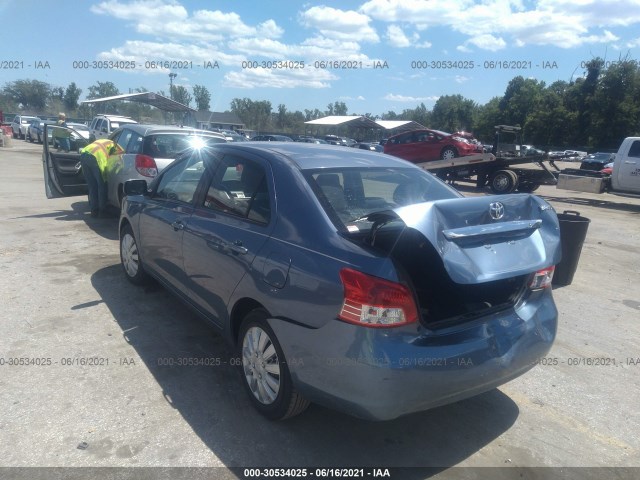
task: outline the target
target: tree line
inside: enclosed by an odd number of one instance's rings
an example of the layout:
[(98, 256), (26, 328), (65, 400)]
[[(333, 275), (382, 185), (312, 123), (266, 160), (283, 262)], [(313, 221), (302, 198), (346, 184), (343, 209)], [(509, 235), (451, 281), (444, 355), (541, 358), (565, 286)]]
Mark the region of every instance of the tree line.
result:
[[(640, 64), (636, 61), (623, 58), (616, 62), (606, 63), (598, 57), (585, 63), (584, 75), (574, 80), (549, 83), (517, 75), (507, 85), (504, 94), (482, 105), (461, 95), (442, 95), (429, 110), (423, 103), (398, 113), (391, 110), (378, 116), (368, 113), (349, 113), (347, 105), (339, 100), (329, 104), (325, 110), (310, 109), (291, 111), (282, 103), (273, 108), (271, 101), (237, 97), (231, 101), (229, 110), (237, 115), (248, 129), (265, 132), (298, 133), (308, 132), (305, 122), (329, 115), (363, 115), (375, 120), (413, 120), (427, 127), (449, 132), (468, 131), (487, 143), (492, 140), (495, 125), (503, 124), (522, 126), (524, 142), (540, 147), (595, 149), (615, 149), (626, 136), (640, 135)], [(5, 84), (0, 93), (0, 109), (6, 112), (22, 111), (28, 113), (66, 111), (83, 118), (90, 118), (93, 114), (87, 105), (78, 103), (82, 91), (73, 81), (65, 88), (52, 86), (38, 80), (18, 80)], [(195, 85), (190, 93), (184, 86), (171, 86), (170, 95), (158, 92), (186, 105), (195, 103), (197, 110), (209, 110), (211, 95), (204, 85)], [(163, 113), (146, 105), (134, 103), (110, 104), (106, 113), (118, 113), (142, 120), (156, 122), (166, 120)], [(118, 95), (119, 91), (112, 82), (98, 82), (88, 88), (87, 99)], [(374, 137), (378, 132), (361, 132), (344, 129), (337, 133)], [(133, 92), (145, 92), (144, 87), (139, 87)]]

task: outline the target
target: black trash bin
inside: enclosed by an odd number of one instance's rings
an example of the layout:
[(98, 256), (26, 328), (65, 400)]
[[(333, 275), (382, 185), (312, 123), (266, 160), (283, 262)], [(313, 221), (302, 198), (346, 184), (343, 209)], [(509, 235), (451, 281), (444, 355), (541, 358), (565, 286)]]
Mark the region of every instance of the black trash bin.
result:
[(580, 212), (567, 210), (563, 213), (557, 215), (559, 220), (561, 246), (562, 252), (562, 259), (556, 266), (552, 282), (553, 286), (566, 286), (571, 284), (577, 268), (583, 244), (586, 237), (590, 219), (580, 216)]

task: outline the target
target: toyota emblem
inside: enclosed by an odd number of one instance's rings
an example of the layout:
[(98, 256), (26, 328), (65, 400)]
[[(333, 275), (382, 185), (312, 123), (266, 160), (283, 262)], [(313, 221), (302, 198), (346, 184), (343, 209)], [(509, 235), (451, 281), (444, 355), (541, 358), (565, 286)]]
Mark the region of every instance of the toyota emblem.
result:
[(500, 202), (494, 202), (489, 205), (489, 213), (492, 219), (497, 220), (503, 218), (505, 211), (504, 205)]

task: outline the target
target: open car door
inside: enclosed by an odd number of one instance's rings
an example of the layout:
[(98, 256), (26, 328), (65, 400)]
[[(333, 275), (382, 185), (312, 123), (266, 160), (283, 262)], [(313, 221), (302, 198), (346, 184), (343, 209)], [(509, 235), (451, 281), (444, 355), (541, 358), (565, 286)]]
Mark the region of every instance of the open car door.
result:
[[(43, 164), (46, 198), (55, 198), (71, 196), (84, 195), (88, 193), (87, 185), (81, 167), (79, 150), (86, 146), (90, 142), (72, 128), (45, 124), (43, 136)], [(65, 151), (68, 145), (69, 150)]]

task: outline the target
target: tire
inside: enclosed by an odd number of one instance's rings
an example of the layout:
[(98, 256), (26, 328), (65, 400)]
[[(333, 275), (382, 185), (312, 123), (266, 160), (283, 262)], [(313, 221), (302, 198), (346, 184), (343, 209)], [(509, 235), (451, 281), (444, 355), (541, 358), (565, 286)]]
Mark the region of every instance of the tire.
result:
[(126, 225), (122, 230), (120, 234), (120, 252), (121, 264), (126, 277), (129, 281), (135, 285), (142, 285), (148, 282), (149, 278), (139, 257), (139, 252), (136, 240), (130, 225)]
[(516, 173), (510, 170), (500, 170), (495, 172), (490, 176), (489, 185), (492, 191), (496, 194), (506, 194), (514, 192), (518, 186), (518, 177)]
[(25, 140), (25, 141), (29, 141), (30, 143), (34, 143), (34, 141), (30, 134), (31, 133), (27, 133)]
[(267, 313), (262, 310), (254, 310), (245, 317), (241, 326), (238, 347), (239, 353), (242, 363), (241, 377), (243, 385), (254, 407), (264, 416), (272, 420), (283, 420), (300, 414), (308, 407), (309, 402), (300, 395), (294, 388), (284, 354), (274, 333), (266, 321)]
[(534, 183), (524, 182), (519, 184), (517, 188), (518, 192), (527, 193), (531, 193), (535, 191), (539, 188), (540, 185)]
[(441, 153), (440, 158), (444, 160), (449, 160), (458, 157), (458, 153), (455, 148), (449, 146), (444, 148)]
[(12, 134), (14, 139), (17, 139), (18, 138), (18, 134), (16, 134), (12, 129)]

